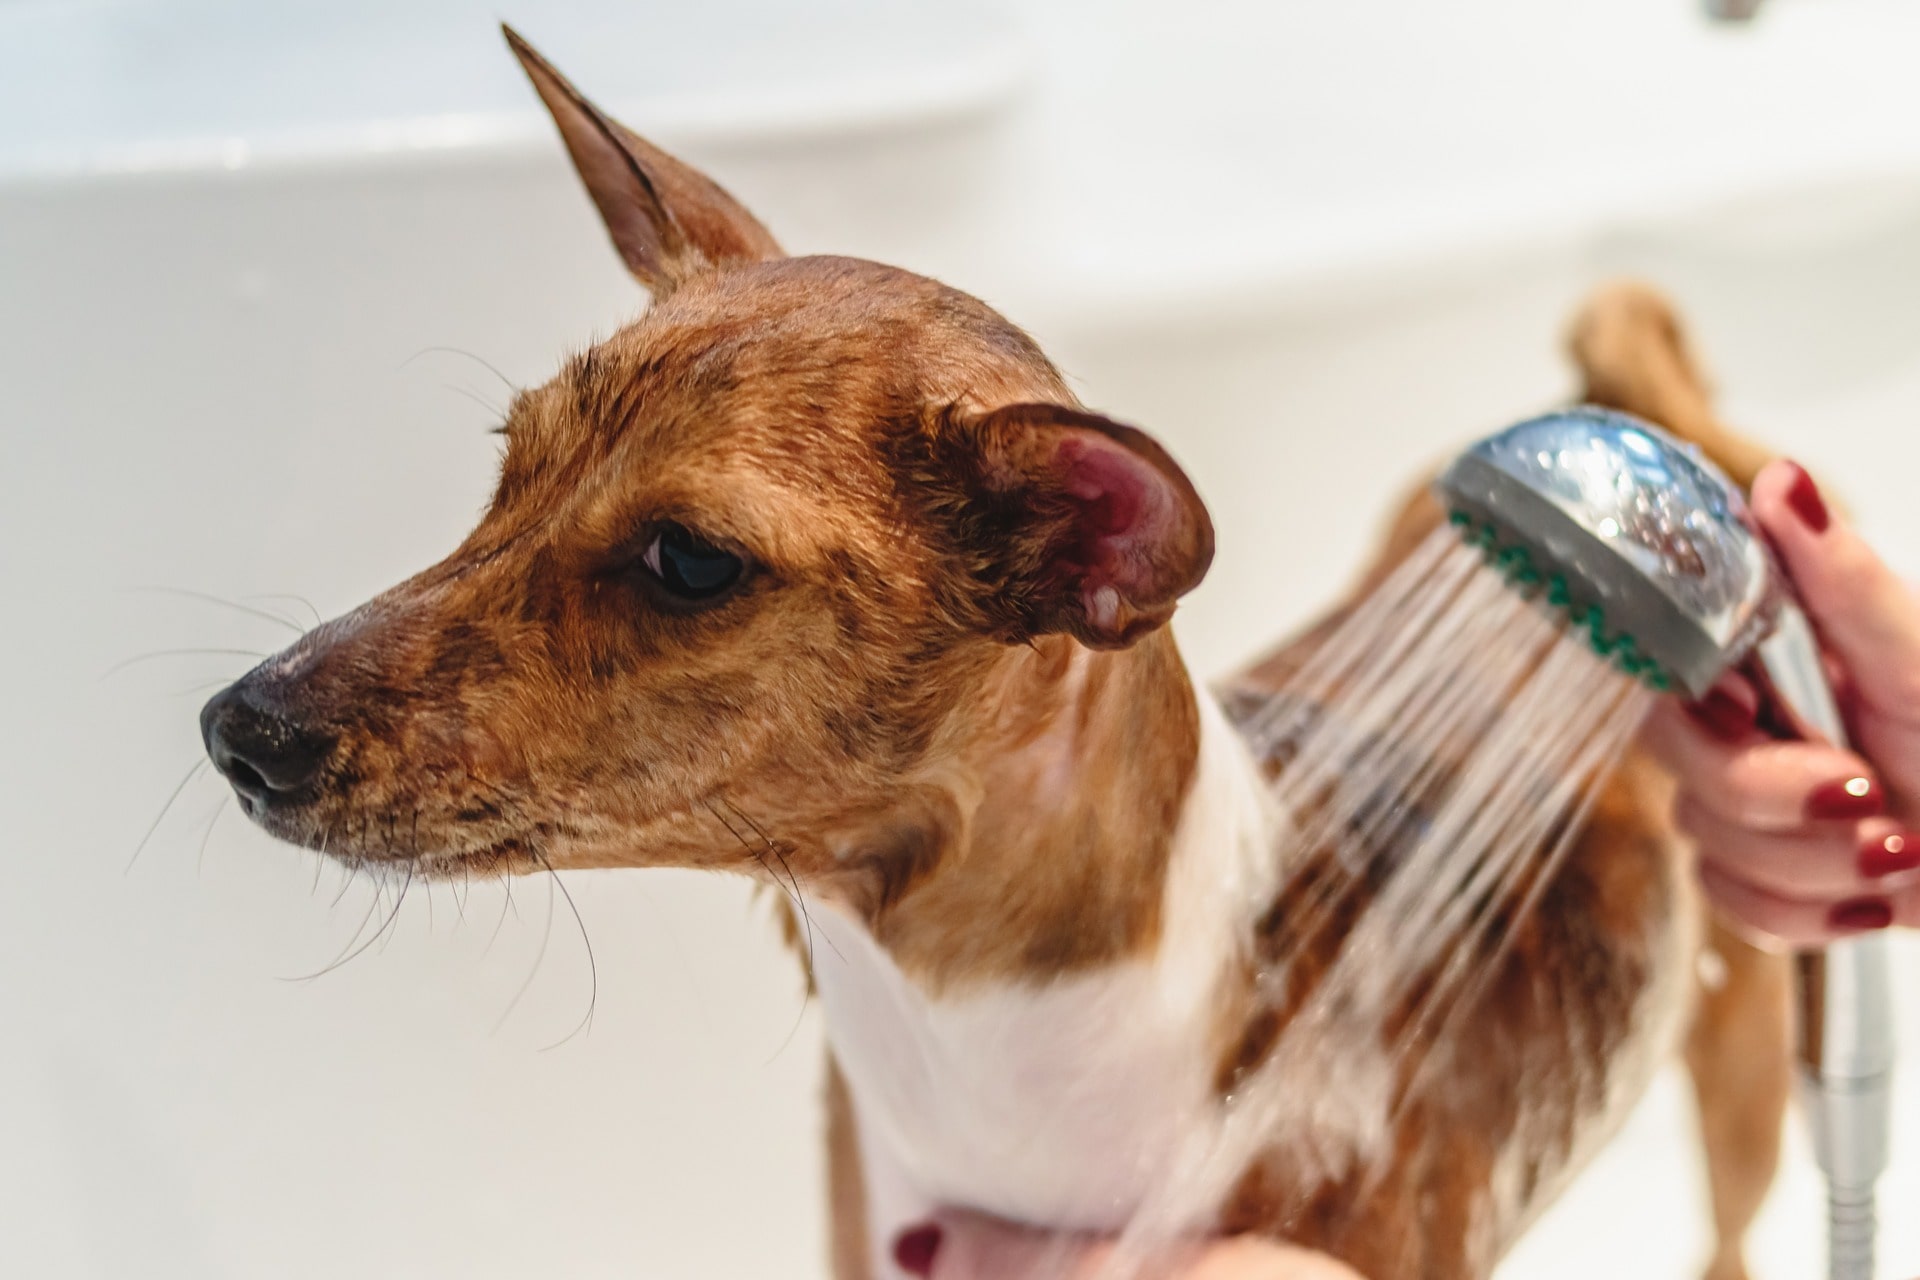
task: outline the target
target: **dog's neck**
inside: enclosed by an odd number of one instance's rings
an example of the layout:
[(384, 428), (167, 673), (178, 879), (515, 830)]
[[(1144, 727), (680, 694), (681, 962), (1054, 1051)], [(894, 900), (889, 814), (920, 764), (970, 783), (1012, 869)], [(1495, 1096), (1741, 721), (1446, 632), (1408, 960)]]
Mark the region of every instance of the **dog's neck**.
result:
[(980, 696), (964, 709), (966, 724), (922, 786), (903, 788), (900, 809), (878, 825), (881, 845), (866, 858), (886, 887), (870, 892), (861, 915), (893, 960), (931, 990), (961, 989), (987, 981), (1039, 982), (1150, 951), (1160, 933), (1168, 856), (1199, 755), (1200, 713), (1194, 689), (1171, 638), (1163, 631), (1128, 649), (1096, 652), (1060, 636), (1008, 651)]
[(1050, 644), (1023, 654), (981, 713), (979, 772), (966, 780), (978, 802), (923, 878), (877, 916), (830, 898), (815, 915), (822, 937), (813, 959), (831, 1042), (853, 1096), (864, 1157), (871, 1168), (892, 1167), (913, 1196), (1096, 1228), (1115, 1226), (1214, 1100), (1222, 984), (1233, 979), (1234, 942), (1271, 877), (1271, 816), (1254, 762), (1219, 710), (1197, 696), (1169, 639), (1158, 637), (1118, 654)]

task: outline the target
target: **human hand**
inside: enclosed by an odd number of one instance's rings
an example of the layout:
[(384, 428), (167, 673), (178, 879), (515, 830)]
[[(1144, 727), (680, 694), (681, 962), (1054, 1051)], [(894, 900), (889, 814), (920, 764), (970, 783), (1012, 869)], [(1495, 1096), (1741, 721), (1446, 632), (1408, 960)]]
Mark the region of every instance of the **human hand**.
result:
[(1773, 739), (1755, 727), (1759, 695), (1747, 679), (1732, 674), (1694, 706), (1663, 705), (1650, 721), (1646, 742), (1679, 779), (1676, 821), (1699, 845), (1702, 878), (1711, 897), (1734, 919), (1779, 942), (1806, 948), (1895, 923), (1920, 925), (1920, 669), (1920, 599), (1844, 521), (1832, 516), (1805, 470), (1790, 462), (1775, 462), (1755, 477), (1750, 506), (1779, 552), (1826, 650), (1836, 697), (1846, 717), (1855, 750)]
[[(904, 1231), (895, 1244), (895, 1259), (904, 1270), (930, 1280), (1092, 1280), (1112, 1254), (1112, 1242), (1096, 1236), (1068, 1237), (1015, 1226), (974, 1214), (942, 1213), (932, 1222)], [(1239, 1236), (1195, 1244), (1171, 1272), (1161, 1272), (1153, 1280), (1362, 1280), (1355, 1272), (1328, 1256), (1249, 1236)]]

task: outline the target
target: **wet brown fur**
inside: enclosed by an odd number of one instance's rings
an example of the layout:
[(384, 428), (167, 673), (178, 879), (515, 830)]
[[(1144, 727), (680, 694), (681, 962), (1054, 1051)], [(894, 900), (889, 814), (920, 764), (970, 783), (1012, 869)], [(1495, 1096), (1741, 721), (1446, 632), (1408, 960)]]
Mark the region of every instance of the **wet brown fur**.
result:
[[(674, 865), (731, 871), (842, 903), (862, 917), (906, 973), (935, 993), (994, 981), (1032, 983), (1145, 953), (1156, 942), (1166, 858), (1198, 752), (1196, 695), (1163, 623), (1211, 558), (1211, 525), (1180, 469), (1141, 433), (1083, 412), (1032, 340), (980, 302), (919, 275), (851, 258), (782, 258), (771, 236), (717, 186), (608, 120), (515, 38), (625, 262), (656, 295), (652, 309), (510, 406), (498, 491), (476, 529), (448, 559), (323, 628), (246, 678), (333, 744), (325, 775), (301, 805), (258, 815), (275, 834), (347, 858), (438, 874)], [(1226, 1225), (1322, 1243), (1377, 1276), (1478, 1274), (1466, 1253), (1497, 1152), (1521, 1141), (1543, 1186), (1595, 1097), (1655, 962), (1650, 940), (1687, 901), (1650, 766), (1635, 761), (1608, 791), (1592, 828), (1516, 938), (1470, 1037), (1474, 1052), (1406, 1110), (1390, 1177), (1358, 1200), (1350, 1187), (1290, 1187), (1280, 1155), (1249, 1172)], [(1596, 303), (1578, 341), (1595, 394), (1649, 414), (1696, 413), (1677, 425), (1739, 468), (1744, 461), (1675, 382), (1693, 377), (1673, 334), (1645, 322), (1638, 301)], [(1747, 1192), (1721, 1197), (1721, 1230), (1736, 1239), (1772, 1149), (1752, 1138), (1774, 1113), (1714, 1107), (1714, 1079), (1736, 1071), (1726, 1036), (1773, 1034), (1746, 1014), (1776, 995), (1765, 965), (1734, 960), (1740, 976), (1707, 1011), (1693, 1055), (1714, 1145)], [(670, 520), (742, 555), (749, 569), (727, 598), (697, 609), (668, 600), (638, 566), (650, 538)], [(836, 1267), (849, 1280), (863, 1276), (863, 1218), (850, 1097), (830, 1070), (827, 1103)], [(1286, 1012), (1240, 1007), (1222, 1033), (1221, 1087), (1263, 1056)], [(1438, 514), (1422, 499), (1408, 505), (1372, 577), (1407, 550)], [(1561, 1080), (1544, 1124), (1517, 1134), (1518, 1085)], [(1248, 674), (1269, 686), (1311, 647), (1312, 635)], [(1119, 469), (1120, 498), (1084, 486)], [(1744, 1091), (1770, 1105), (1771, 1076)]]

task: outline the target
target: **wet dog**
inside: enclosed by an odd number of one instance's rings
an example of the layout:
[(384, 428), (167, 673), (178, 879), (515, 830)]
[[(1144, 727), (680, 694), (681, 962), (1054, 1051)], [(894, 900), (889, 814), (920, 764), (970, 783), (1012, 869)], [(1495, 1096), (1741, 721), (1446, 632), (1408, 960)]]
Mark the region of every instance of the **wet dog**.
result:
[[(835, 1266), (843, 1279), (901, 1275), (891, 1241), (936, 1205), (964, 1206), (1047, 1227), (1117, 1229), (1177, 1144), (1278, 1034), (1232, 943), (1273, 854), (1270, 772), (1186, 670), (1164, 623), (1209, 567), (1213, 526), (1189, 478), (1147, 434), (1084, 409), (1031, 338), (977, 299), (905, 270), (842, 257), (792, 257), (722, 188), (605, 116), (509, 32), (625, 264), (655, 297), (649, 311), (511, 403), (497, 493), (476, 528), (448, 558), (308, 635), (213, 698), (201, 717), (208, 750), (251, 818), (276, 836), (354, 862), (440, 877), (588, 867), (696, 867), (803, 885), (822, 935), (814, 972), (832, 1047), (827, 1100)], [(1281, 1131), (1221, 1211), (1220, 1230), (1275, 1233), (1332, 1250), (1372, 1276), (1482, 1277), (1684, 1038), (1702, 1097), (1720, 1240), (1714, 1276), (1740, 1276), (1739, 1238), (1770, 1177), (1787, 1077), (1784, 968), (1724, 937), (1716, 988), (1696, 1001), (1701, 911), (1652, 766), (1627, 763), (1539, 908), (1515, 933), (1441, 1080), (1395, 1115), (1386, 1177), (1294, 1183)], [(1744, 473), (1753, 460), (1713, 422), (1670, 316), (1656, 298), (1625, 289), (1590, 306), (1576, 342), (1593, 398), (1657, 418)], [(1407, 503), (1359, 593), (1438, 521), (1430, 501)], [(1316, 643), (1315, 629), (1246, 675), (1241, 690), (1273, 687)]]

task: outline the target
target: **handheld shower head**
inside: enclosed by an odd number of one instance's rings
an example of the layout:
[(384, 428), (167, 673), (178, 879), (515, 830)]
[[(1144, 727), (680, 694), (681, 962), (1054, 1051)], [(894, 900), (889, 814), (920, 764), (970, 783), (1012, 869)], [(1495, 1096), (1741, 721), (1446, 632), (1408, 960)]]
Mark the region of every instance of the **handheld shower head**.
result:
[(1458, 524), (1469, 526), (1511, 565), (1522, 564), (1548, 582), (1552, 599), (1587, 627), (1596, 648), (1662, 688), (1672, 686), (1699, 697), (1773, 627), (1782, 599), (1772, 555), (1755, 529), (1738, 488), (1696, 450), (1648, 424), (1619, 413), (1583, 407), (1534, 418), (1483, 440), (1456, 458), (1436, 486)]
[[(1845, 746), (1845, 727), (1833, 701), (1813, 632), (1736, 486), (1695, 449), (1643, 421), (1618, 413), (1583, 406), (1533, 419), (1486, 438), (1456, 458), (1435, 486), (1457, 525), (1528, 591), (1544, 582), (1549, 603), (1565, 608), (1599, 654), (1657, 687), (1700, 697), (1729, 669), (1753, 655), (1755, 674), (1795, 730)], [(1865, 938), (1841, 943), (1799, 962), (1801, 1077), (1818, 1158), (1828, 1178), (1830, 1275), (1836, 1280), (1872, 1280), (1875, 1184), (1886, 1163), (1892, 1055), (1889, 976), (1883, 939)]]

